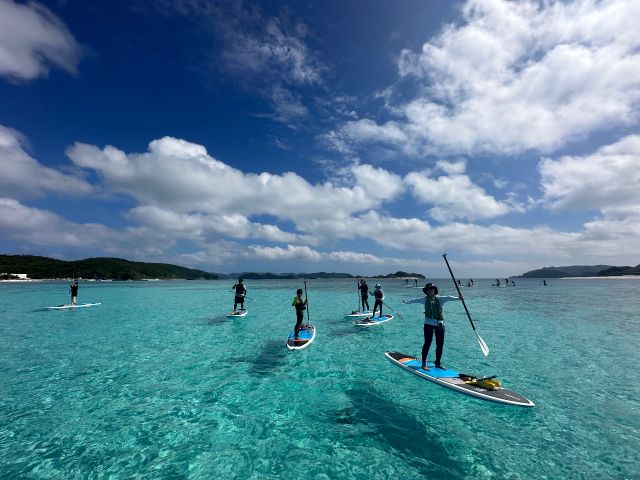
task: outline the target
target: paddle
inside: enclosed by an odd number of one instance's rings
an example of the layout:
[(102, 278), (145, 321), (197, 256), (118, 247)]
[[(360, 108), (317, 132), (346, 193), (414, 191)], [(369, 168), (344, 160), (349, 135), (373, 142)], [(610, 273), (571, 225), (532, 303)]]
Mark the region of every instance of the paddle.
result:
[(307, 282), (305, 281), (304, 280), (305, 299), (306, 310), (307, 316), (307, 327), (308, 327), (310, 323), (309, 314), (309, 309), (307, 293)]
[(401, 314), (394, 310), (394, 309), (384, 302), (382, 302), (384, 306), (385, 305), (388, 308), (394, 313), (397, 315), (400, 320), (403, 320), (403, 316)]
[(465, 302), (463, 297), (458, 286), (457, 282), (451, 269), (447, 257), (446, 252), (443, 256), (449, 271), (454, 284), (457, 290), (463, 304), (466, 313), (479, 343), (481, 349), (485, 357), (487, 357), (489, 353), (489, 348), (486, 343), (479, 335), (476, 330)]

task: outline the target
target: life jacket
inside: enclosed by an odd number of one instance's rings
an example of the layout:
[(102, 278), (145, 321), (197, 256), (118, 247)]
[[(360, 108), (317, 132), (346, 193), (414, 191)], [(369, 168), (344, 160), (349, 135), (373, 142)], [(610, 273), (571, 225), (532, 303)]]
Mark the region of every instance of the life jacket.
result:
[(374, 290), (374, 296), (376, 300), (382, 300), (384, 296), (383, 290), (378, 288)]
[(293, 301), (292, 304), (296, 309), (297, 311), (300, 310), (305, 310), (306, 308), (305, 304), (304, 306), (304, 301), (300, 299), (296, 296)]
[(425, 300), (425, 309), (424, 313), (426, 318), (430, 318), (438, 320), (444, 320), (443, 309), (437, 296), (432, 300), (427, 296)]
[(235, 284), (233, 288), (235, 289), (236, 295), (237, 296), (244, 296), (246, 292), (246, 288), (245, 288), (244, 284), (243, 284), (237, 283), (239, 284)]

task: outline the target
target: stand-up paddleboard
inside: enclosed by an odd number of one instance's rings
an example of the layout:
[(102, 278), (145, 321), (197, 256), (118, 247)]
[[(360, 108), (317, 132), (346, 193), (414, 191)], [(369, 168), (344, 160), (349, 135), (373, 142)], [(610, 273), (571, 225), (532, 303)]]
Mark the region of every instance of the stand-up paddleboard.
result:
[(232, 312), (227, 315), (227, 318), (242, 317), (246, 316), (248, 314), (248, 310), (244, 309), (239, 309), (241, 310), (236, 310)]
[(378, 316), (360, 318), (354, 321), (353, 324), (359, 326), (367, 327), (381, 324), (389, 321), (395, 318), (391, 315), (383, 315), (382, 317)]
[(101, 303), (83, 303), (85, 304), (80, 304), (74, 305), (68, 304), (56, 306), (49, 307), (45, 307), (45, 309), (52, 310), (77, 309), (76, 308), (90, 307), (94, 306), (101, 305)]
[(314, 341), (316, 334), (316, 328), (312, 325), (302, 325), (299, 331), (298, 339), (294, 339), (294, 331), (292, 330), (287, 340), (286, 346), (290, 350), (296, 350), (303, 349), (310, 345)]
[(346, 319), (355, 319), (364, 317), (368, 317), (372, 316), (373, 312), (370, 310), (365, 312), (357, 311), (353, 311), (349, 314), (344, 315), (345, 320)]
[(494, 386), (496, 382), (487, 382), (472, 376), (466, 375), (454, 370), (448, 369), (439, 369), (431, 362), (427, 362), (428, 371), (421, 368), (421, 361), (410, 355), (397, 352), (385, 352), (385, 356), (391, 361), (402, 368), (420, 377), (447, 388), (481, 399), (506, 404), (527, 407), (533, 407), (534, 403), (530, 400), (515, 392), (498, 386)]

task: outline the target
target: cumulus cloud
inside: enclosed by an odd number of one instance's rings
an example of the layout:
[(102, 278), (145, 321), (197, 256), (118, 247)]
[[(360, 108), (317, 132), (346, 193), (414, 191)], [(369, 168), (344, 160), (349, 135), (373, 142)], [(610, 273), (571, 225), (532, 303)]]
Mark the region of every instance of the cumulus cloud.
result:
[(14, 199), (8, 198), (0, 198), (0, 230), (7, 237), (32, 245), (50, 247), (73, 247), (78, 250), (97, 251), (128, 256), (137, 255), (158, 255), (174, 245), (173, 241), (161, 232), (137, 228), (113, 229), (101, 224), (93, 223), (77, 223), (69, 221), (50, 211), (27, 206)]
[(0, 1), (0, 74), (12, 80), (19, 81), (27, 81), (47, 74), (50, 64), (74, 75), (81, 56), (82, 49), (60, 19), (44, 6), (36, 2), (18, 3), (12, 0)]
[(453, 163), (439, 162), (438, 166), (451, 174), (434, 178), (427, 172), (411, 172), (405, 178), (405, 182), (410, 186), (415, 197), (422, 203), (435, 205), (428, 212), (433, 218), (442, 222), (458, 218), (464, 218), (472, 220), (491, 218), (507, 213), (510, 209), (507, 204), (497, 201), (480, 187), (474, 184), (464, 172), (464, 163)]
[(640, 139), (640, 135), (630, 135), (611, 145), (602, 147), (593, 154), (580, 156), (565, 156), (555, 160), (548, 158), (542, 160), (539, 165), (544, 195), (544, 200), (556, 208), (598, 209), (607, 215), (625, 216), (629, 215), (640, 216)]
[(462, 9), (463, 21), (460, 25), (448, 25), (418, 51), (403, 50), (398, 61), (400, 80), (412, 78), (418, 85), (418, 95), (392, 107), (396, 118), (381, 124), (370, 119), (347, 122), (332, 133), (342, 141), (355, 145), (374, 142), (392, 145), (409, 155), (420, 155), (426, 152), (459, 153), (491, 152), (514, 154), (529, 150), (549, 152), (599, 130), (637, 122), (640, 99), (640, 37), (637, 33), (637, 19), (640, 15), (640, 2), (628, 0), (558, 2), (524, 2), (468, 0)]
[[(352, 213), (376, 207), (384, 200), (388, 200), (400, 193), (398, 177), (383, 170), (361, 165), (353, 167), (355, 184), (350, 187), (338, 187), (329, 182), (322, 184), (311, 184), (297, 174), (291, 172), (275, 175), (265, 172), (258, 174), (246, 174), (211, 157), (203, 146), (169, 137), (165, 137), (149, 143), (149, 152), (140, 154), (128, 154), (110, 145), (103, 149), (85, 144), (76, 144), (67, 150), (67, 155), (78, 166), (94, 170), (109, 189), (130, 195), (144, 205), (155, 205), (161, 208), (177, 212), (204, 212), (208, 214), (224, 214), (231, 212), (249, 217), (253, 215), (272, 215), (279, 219), (300, 222), (306, 218), (318, 219), (347, 217)], [(372, 188), (381, 182), (387, 182), (386, 188)]]
[(186, 238), (199, 243), (204, 243), (224, 237), (239, 239), (259, 239), (283, 243), (294, 242), (315, 243), (314, 239), (307, 236), (286, 232), (274, 225), (252, 222), (245, 216), (232, 212), (225, 214), (181, 213), (163, 209), (152, 205), (142, 205), (129, 210), (127, 217), (138, 225), (146, 227), (152, 230), (161, 230), (181, 238)]
[(322, 255), (318, 252), (306, 246), (299, 246), (289, 245), (285, 248), (279, 247), (268, 247), (253, 245), (248, 247), (251, 258), (255, 259), (275, 261), (286, 260), (290, 260), (294, 259), (308, 261), (318, 261), (322, 259)]
[(24, 147), (26, 140), (20, 133), (12, 129), (0, 125), (0, 189), (5, 196), (10, 196), (14, 198), (24, 198), (41, 197), (47, 192), (54, 192), (72, 196), (85, 195), (92, 191), (92, 186), (83, 179), (62, 173), (52, 168), (46, 167), (33, 158), (25, 151)]

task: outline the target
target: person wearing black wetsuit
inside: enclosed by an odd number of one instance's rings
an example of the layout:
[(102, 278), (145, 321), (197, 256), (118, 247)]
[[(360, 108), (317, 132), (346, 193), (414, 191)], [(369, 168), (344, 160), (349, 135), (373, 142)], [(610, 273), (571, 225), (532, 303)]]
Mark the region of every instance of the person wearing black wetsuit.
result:
[(378, 282), (375, 286), (375, 287), (373, 295), (375, 299), (374, 305), (372, 313), (372, 317), (374, 317), (377, 309), (379, 306), (380, 311), (379, 316), (382, 317), (382, 308), (384, 296), (384, 294), (381, 288), (381, 286)]
[(302, 299), (303, 289), (298, 289), (291, 305), (294, 306), (296, 311), (296, 323), (294, 329), (294, 340), (298, 339), (299, 331), (301, 327), (304, 316), (304, 312), (306, 308), (307, 301)]
[[(362, 311), (365, 312), (369, 310), (370, 308), (368, 301), (368, 294), (369, 288), (365, 280), (361, 278), (359, 287), (358, 288), (360, 292), (362, 307)], [(366, 310), (365, 308), (366, 305)]]
[(71, 302), (72, 306), (77, 304), (77, 299), (79, 286), (77, 280), (76, 280), (70, 285), (69, 289), (71, 297)]
[(240, 305), (240, 309), (244, 311), (244, 301), (247, 290), (243, 283), (243, 279), (239, 277), (238, 282), (231, 288), (235, 291), (235, 295), (233, 311), (236, 312), (236, 308), (239, 303)]

